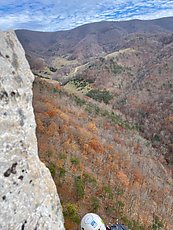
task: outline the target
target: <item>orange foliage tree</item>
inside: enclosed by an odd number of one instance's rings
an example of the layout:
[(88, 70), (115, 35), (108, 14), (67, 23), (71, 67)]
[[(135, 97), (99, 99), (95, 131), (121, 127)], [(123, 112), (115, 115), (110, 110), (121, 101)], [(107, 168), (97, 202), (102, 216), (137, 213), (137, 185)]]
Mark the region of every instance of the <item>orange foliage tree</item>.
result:
[(128, 187), (129, 183), (129, 180), (127, 176), (123, 171), (119, 171), (117, 174), (117, 176), (120, 181), (123, 185), (123, 186)]

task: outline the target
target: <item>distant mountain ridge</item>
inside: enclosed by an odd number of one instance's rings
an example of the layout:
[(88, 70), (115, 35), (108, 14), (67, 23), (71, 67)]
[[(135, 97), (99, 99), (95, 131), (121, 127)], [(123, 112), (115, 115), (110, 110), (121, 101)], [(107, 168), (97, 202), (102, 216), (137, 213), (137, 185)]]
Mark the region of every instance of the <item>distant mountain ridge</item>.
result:
[[(164, 18), (152, 20), (142, 20), (120, 21), (117, 22), (113, 21), (108, 22), (104, 21), (100, 22), (92, 23), (80, 26), (74, 29), (66, 31), (50, 32), (40, 32), (25, 30), (16, 30), (17, 37), (25, 49), (27, 54), (31, 54), (37, 56), (47, 59), (47, 57), (58, 55), (59, 56), (65, 55), (73, 59), (77, 58), (80, 59), (84, 59), (87, 57), (98, 56), (102, 52), (109, 53), (117, 50), (123, 46), (127, 39), (129, 35), (136, 33), (154, 34), (155, 33), (173, 33), (173, 17), (167, 17), (169, 18)], [(89, 44), (97, 45), (97, 49), (94, 54), (92, 51), (88, 54), (85, 53), (90, 50)]]

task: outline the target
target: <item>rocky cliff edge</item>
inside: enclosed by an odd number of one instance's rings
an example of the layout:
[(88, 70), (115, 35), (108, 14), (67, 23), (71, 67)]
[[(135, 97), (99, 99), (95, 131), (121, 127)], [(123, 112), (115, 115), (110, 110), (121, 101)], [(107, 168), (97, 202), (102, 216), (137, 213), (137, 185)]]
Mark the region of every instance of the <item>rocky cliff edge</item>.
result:
[(38, 157), (37, 142), (35, 132), (36, 125), (32, 105), (32, 85), (34, 77), (30, 70), (28, 63), (25, 58), (25, 54), (23, 49), (16, 37), (14, 32), (10, 31), (11, 32), (0, 32), (0, 229), (3, 230), (45, 230), (63, 230), (64, 228), (62, 210), (59, 198), (53, 181), (48, 170), (40, 161)]

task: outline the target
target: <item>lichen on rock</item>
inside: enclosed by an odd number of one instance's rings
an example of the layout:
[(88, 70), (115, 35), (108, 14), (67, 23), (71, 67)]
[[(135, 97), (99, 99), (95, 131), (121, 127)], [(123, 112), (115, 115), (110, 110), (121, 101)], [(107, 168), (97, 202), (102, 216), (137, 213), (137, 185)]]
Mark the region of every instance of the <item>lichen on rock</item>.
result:
[(26, 60), (24, 50), (18, 41), (14, 32), (10, 31), (11, 32), (0, 32), (0, 154), (0, 228), (2, 230), (40, 230), (64, 230), (64, 222), (62, 213), (62, 209), (55, 185), (48, 170), (43, 163), (41, 163), (38, 156), (37, 141), (35, 133), (36, 124), (32, 104), (32, 85), (34, 77)]

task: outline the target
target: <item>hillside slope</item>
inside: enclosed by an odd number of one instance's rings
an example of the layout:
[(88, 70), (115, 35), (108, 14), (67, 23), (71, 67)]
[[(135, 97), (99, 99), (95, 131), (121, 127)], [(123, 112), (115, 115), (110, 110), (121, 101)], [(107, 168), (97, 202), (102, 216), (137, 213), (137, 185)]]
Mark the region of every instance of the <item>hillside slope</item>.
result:
[(65, 221), (67, 229), (76, 229), (81, 217), (84, 213), (92, 211), (98, 213), (104, 218), (106, 222), (114, 222), (117, 217), (126, 224), (133, 230), (138, 229), (153, 229), (158, 223), (163, 229), (171, 230), (173, 226), (172, 217), (172, 205), (173, 201), (172, 192), (172, 179), (162, 165), (155, 149), (151, 146), (151, 142), (141, 137), (135, 127), (124, 119), (123, 115), (117, 111), (113, 112), (110, 108), (93, 101), (86, 97), (82, 98), (68, 92), (59, 86), (56, 82), (37, 78), (34, 84), (34, 105), (37, 124), (37, 135), (39, 147), (39, 155), (49, 168), (51, 172), (58, 189), (64, 209)]
[[(99, 212), (109, 221), (108, 217), (113, 218), (117, 216), (131, 226), (131, 229), (143, 229), (139, 223), (144, 223), (146, 229), (152, 229), (152, 224), (158, 221), (165, 222), (165, 228), (172, 230), (171, 214), (172, 194), (171, 186), (173, 171), (173, 77), (173, 17), (147, 21), (135, 20), (124, 22), (104, 22), (88, 24), (69, 31), (63, 31), (51, 33), (46, 33), (20, 30), (16, 32), (26, 51), (26, 55), (34, 72), (39, 76), (59, 81), (60, 85), (55, 86), (50, 84), (50, 80), (37, 80), (34, 87), (35, 94), (34, 101), (37, 119), (40, 154), (51, 170), (57, 184), (63, 185), (61, 192), (64, 205), (65, 215), (74, 222), (78, 224), (79, 218), (84, 212), (94, 210)], [(68, 191), (66, 184), (67, 180), (71, 186)]]
[(136, 35), (131, 42), (129, 47), (98, 58), (93, 59), (86, 64), (79, 67), (66, 77), (58, 72), (52, 77), (62, 83), (65, 78), (66, 88), (82, 95), (87, 95), (98, 101), (103, 101), (108, 104), (110, 108), (118, 109), (125, 114), (127, 119), (132, 121), (137, 125), (142, 136), (151, 141), (153, 146), (157, 149), (158, 155), (164, 156), (163, 163), (169, 170), (173, 172), (173, 150), (172, 146), (173, 140), (173, 129), (172, 122), (173, 108), (172, 104), (173, 90), (173, 79), (172, 75), (173, 69), (173, 57), (172, 53), (173, 47), (173, 43), (172, 36), (166, 35), (160, 39), (153, 37), (144, 38), (146, 37)]

